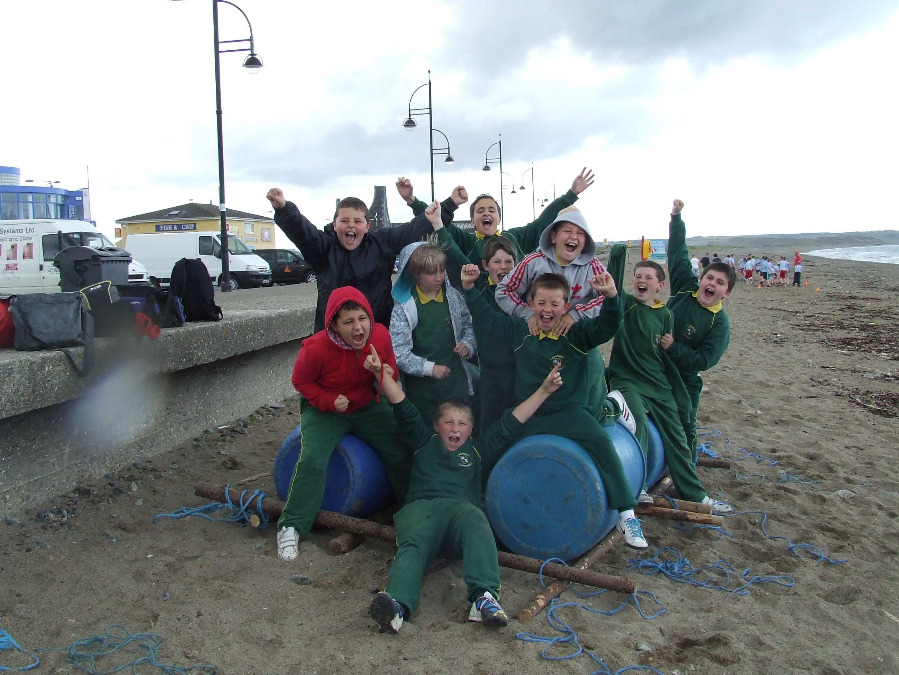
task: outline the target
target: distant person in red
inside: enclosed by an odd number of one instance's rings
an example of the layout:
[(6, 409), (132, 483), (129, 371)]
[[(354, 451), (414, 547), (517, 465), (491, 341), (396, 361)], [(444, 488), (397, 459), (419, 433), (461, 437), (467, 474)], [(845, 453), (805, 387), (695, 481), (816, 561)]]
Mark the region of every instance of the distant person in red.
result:
[(801, 263), (801, 257), (798, 251), (794, 251), (794, 259), (793, 264), (794, 266)]

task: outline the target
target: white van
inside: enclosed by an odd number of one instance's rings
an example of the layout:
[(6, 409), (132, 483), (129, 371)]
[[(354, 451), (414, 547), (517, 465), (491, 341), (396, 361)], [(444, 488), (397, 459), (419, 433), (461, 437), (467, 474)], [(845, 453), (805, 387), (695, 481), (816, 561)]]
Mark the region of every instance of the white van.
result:
[[(206, 266), (214, 283), (219, 284), (222, 269), (221, 256), (221, 240), (215, 232), (166, 232), (151, 234), (131, 234), (125, 240), (125, 249), (145, 265), (149, 274), (157, 278), (161, 284), (166, 285), (170, 282), (171, 272), (176, 262), (183, 258), (200, 258)], [(228, 236), (230, 290), (243, 287), (272, 286), (271, 268), (265, 261), (256, 255), (236, 236)]]
[[(116, 247), (89, 222), (73, 220), (30, 219), (26, 220), (0, 220), (0, 294), (15, 294), (59, 292), (60, 272), (53, 264), (53, 259), (60, 250), (72, 246), (85, 246), (93, 248)], [(133, 260), (129, 267), (129, 283), (148, 283), (147, 270), (139, 263)]]

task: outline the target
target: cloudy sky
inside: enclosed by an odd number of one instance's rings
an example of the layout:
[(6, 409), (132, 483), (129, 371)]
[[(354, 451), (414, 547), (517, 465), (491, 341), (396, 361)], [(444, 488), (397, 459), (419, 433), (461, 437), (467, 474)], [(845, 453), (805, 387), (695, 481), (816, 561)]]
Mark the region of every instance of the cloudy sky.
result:
[[(430, 198), (427, 117), (411, 132), (402, 129), (411, 93), (431, 75), (434, 126), (447, 134), (455, 162), (451, 167), (435, 156), (436, 193), (442, 199), (460, 182), (472, 193), (500, 191), (500, 174), (482, 172), (487, 148), (502, 135), (504, 182), (517, 188), (504, 194), (507, 227), (531, 221), (532, 201), (564, 192), (583, 165), (594, 169), (598, 179), (579, 201), (596, 239), (664, 235), (671, 198), (684, 198), (688, 235), (899, 229), (895, 198), (899, 177), (899, 5), (894, 1), (796, 0), (580, 0), (569, 2), (459, 0), (299, 2), (295, 0), (237, 0), (252, 22), (257, 51), (266, 66), (255, 76), (240, 67), (245, 54), (222, 54), (222, 76), (227, 204), (232, 208), (270, 216), (266, 188), (277, 185), (316, 223), (328, 221), (336, 198), (354, 195), (370, 201), (374, 185), (388, 185), (391, 220), (406, 221), (409, 212), (392, 187), (398, 175), (410, 176), (420, 197)], [(0, 115), (0, 165), (21, 167), (23, 179), (56, 180), (74, 190), (90, 181), (93, 217), (111, 235), (114, 220), (191, 201), (218, 202), (211, 0), (32, 0), (0, 3), (1, 51), (6, 65)], [(219, 3), (222, 40), (247, 37), (246, 22), (235, 8)], [(414, 96), (412, 107), (427, 106), (427, 87)]]

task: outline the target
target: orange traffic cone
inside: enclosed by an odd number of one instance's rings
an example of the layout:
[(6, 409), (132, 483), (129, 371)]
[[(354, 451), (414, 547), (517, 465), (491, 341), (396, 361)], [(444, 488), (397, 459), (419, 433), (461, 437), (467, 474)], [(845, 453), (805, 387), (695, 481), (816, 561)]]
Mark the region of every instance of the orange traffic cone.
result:
[(820, 287), (816, 287), (815, 291), (818, 292), (820, 291)]
[(809, 282), (807, 281), (806, 281), (805, 284), (807, 287)]
[(757, 287), (759, 289), (763, 288), (762, 287), (760, 283)]

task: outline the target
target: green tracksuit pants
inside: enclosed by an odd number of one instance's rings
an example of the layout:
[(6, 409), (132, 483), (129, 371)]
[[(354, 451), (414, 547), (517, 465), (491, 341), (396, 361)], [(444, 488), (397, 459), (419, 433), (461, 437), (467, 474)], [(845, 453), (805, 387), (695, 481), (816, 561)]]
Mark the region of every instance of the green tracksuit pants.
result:
[(607, 393), (607, 388), (605, 376), (605, 366), (602, 356), (598, 347), (588, 350), (587, 355), (588, 381), (590, 385), (587, 404), (589, 409), (593, 412), (597, 419), (602, 419), (602, 409)]
[(382, 460), (395, 496), (400, 502), (405, 498), (411, 471), (411, 454), (400, 444), (393, 410), (385, 398), (379, 402), (375, 401), (352, 413), (342, 414), (321, 411), (313, 406), (305, 399), (301, 399), (301, 434), (302, 450), (292, 477), (287, 501), (278, 523), (279, 527), (293, 526), (300, 533), (308, 532), (323, 500), (328, 462), (340, 438), (347, 433), (354, 434), (372, 447)]
[(676, 488), (682, 499), (700, 503), (707, 493), (698, 478), (692, 456), (691, 450), (684, 433), (684, 428), (675, 403), (672, 398), (658, 399), (642, 395), (634, 390), (620, 389), (636, 422), (638, 439), (645, 458), (648, 445), (648, 419), (652, 418), (661, 438), (664, 448), (665, 460)]
[(578, 407), (545, 414), (537, 413), (524, 424), (518, 438), (540, 434), (551, 434), (565, 437), (578, 443), (592, 458), (603, 482), (609, 506), (621, 512), (636, 506), (636, 494), (634, 490), (640, 487), (629, 485), (619, 457), (611, 440), (592, 412), (587, 407)]
[(386, 592), (395, 600), (410, 610), (410, 617), (415, 612), (420, 596), (422, 581), (426, 571), (439, 554), (463, 560), (463, 578), (467, 587), (468, 600), (472, 602), (485, 591), (489, 591), (497, 598), (500, 587), (500, 576), (495, 539), (485, 514), (480, 509), (469, 502), (456, 499), (437, 498), (412, 501), (393, 516), (396, 527), (398, 550), (389, 571)]
[(684, 425), (684, 429), (688, 443), (691, 449), (691, 455), (694, 466), (697, 461), (697, 426), (696, 422), (701, 390), (701, 381), (698, 389), (688, 387), (688, 391), (691, 403), (691, 407), (689, 423)]

